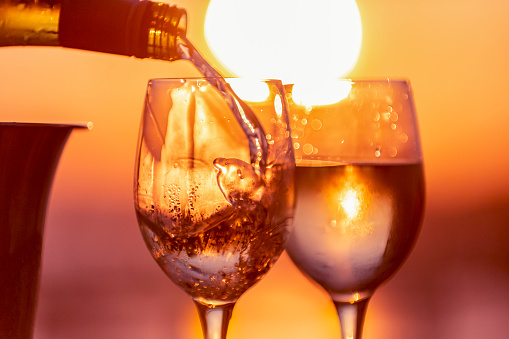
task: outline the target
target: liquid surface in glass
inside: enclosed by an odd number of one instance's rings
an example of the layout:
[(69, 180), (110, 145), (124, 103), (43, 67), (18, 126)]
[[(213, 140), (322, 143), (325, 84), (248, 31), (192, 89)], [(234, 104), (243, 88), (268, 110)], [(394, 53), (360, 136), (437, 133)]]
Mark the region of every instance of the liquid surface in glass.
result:
[(287, 244), (287, 250), (292, 260), (298, 268), (328, 291), (336, 301), (351, 301), (354, 296), (361, 292), (369, 294), (399, 268), (413, 247), (418, 235), (423, 214), (424, 196), (424, 182), (422, 165), (418, 163), (398, 164), (341, 164), (326, 166), (313, 166), (312, 162), (302, 166), (296, 166), (297, 206), (293, 231)]

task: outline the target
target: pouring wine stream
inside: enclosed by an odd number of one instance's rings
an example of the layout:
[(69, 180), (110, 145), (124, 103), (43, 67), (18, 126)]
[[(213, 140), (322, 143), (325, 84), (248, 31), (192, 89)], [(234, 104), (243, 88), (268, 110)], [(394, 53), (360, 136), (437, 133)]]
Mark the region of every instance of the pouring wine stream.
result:
[(252, 111), (237, 95), (231, 88), (227, 81), (207, 62), (192, 44), (185, 36), (179, 36), (178, 43), (178, 49), (181, 59), (190, 61), (209, 81), (223, 96), (226, 100), (235, 117), (242, 128), (248, 140), (250, 153), (251, 164), (258, 174), (263, 174), (267, 159), (267, 142), (264, 130), (260, 122)]

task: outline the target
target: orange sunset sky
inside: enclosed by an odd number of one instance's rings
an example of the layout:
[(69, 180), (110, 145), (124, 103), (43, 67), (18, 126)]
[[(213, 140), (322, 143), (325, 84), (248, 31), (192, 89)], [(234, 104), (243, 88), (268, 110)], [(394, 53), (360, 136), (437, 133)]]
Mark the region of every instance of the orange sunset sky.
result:
[[(364, 339), (507, 338), (509, 333), (509, 158), (507, 151), (509, 140), (509, 37), (509, 1), (453, 0), (447, 1), (357, 0), (362, 22), (363, 40), (358, 63), (346, 77), (375, 78), (392, 77), (409, 79), (413, 87), (423, 148), (427, 188), (427, 209), (421, 236), (410, 258), (396, 276), (376, 292), (368, 309)], [(196, 73), (184, 60), (171, 63), (55, 48), (0, 48), (0, 120), (5, 121), (71, 122), (93, 121), (93, 131), (75, 131), (66, 145), (54, 181), (46, 222), (40, 297), (34, 338), (201, 338), (197, 314), (190, 299), (169, 281), (153, 261), (140, 236), (133, 207), (132, 188), (136, 143), (147, 79), (157, 77), (180, 77)], [(285, 254), (267, 277), (240, 300), (234, 312), (229, 339), (244, 338), (340, 338), (339, 329), (333, 307), (324, 293), (300, 275)], [(230, 75), (214, 58), (204, 38), (203, 23), (208, 1), (198, 0), (172, 1), (187, 9), (189, 17), (189, 38), (224, 75)]]

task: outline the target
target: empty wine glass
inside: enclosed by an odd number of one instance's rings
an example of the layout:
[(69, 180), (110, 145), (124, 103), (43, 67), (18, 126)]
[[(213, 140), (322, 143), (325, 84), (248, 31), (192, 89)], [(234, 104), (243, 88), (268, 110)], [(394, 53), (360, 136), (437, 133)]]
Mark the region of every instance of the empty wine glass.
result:
[(288, 86), (287, 90), (291, 95), (289, 106), (297, 169), (296, 174), (297, 202), (293, 231), (287, 244), (287, 250), (292, 260), (303, 273), (324, 288), (330, 295), (337, 309), (343, 339), (360, 339), (367, 305), (376, 288), (389, 279), (401, 266), (414, 246), (420, 230), (423, 216), (425, 188), (419, 134), (411, 89), (408, 82), (387, 80), (368, 81), (339, 80), (301, 85)]
[(279, 258), (288, 234), (294, 206), (294, 157), (289, 129), (286, 101), (281, 83), (275, 80), (261, 81), (231, 78), (229, 82), (242, 101), (221, 78), (194, 78), (190, 79), (161, 79), (149, 80), (138, 143), (134, 189), (136, 212), (142, 235), (152, 256), (170, 279), (192, 297), (198, 309), (205, 339), (225, 338), (228, 324), (233, 308), (239, 297), (263, 277)]

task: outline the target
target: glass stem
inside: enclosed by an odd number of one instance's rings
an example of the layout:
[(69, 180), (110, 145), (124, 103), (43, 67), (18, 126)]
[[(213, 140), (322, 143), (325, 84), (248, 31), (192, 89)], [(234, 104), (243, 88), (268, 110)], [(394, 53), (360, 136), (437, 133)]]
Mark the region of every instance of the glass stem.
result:
[(362, 334), (364, 321), (368, 303), (370, 299), (370, 297), (353, 303), (347, 302), (342, 302), (334, 301), (335, 307), (336, 305), (337, 313), (339, 318), (342, 336), (342, 339), (362, 339)]
[(230, 303), (222, 305), (209, 305), (201, 303), (195, 300), (195, 304), (198, 310), (199, 315), (204, 337), (204, 339), (226, 339), (226, 336), (229, 323), (235, 303)]

